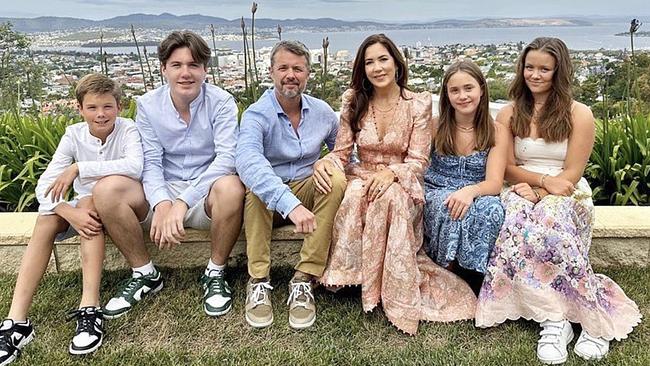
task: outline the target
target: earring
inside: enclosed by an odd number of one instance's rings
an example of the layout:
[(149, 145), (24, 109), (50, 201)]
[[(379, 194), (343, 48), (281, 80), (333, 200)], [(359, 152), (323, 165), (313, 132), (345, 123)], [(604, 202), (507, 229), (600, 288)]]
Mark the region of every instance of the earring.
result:
[(395, 79), (396, 81), (400, 79), (400, 69), (398, 68), (395, 73)]
[(364, 90), (369, 90), (373, 87), (372, 86), (368, 80), (369, 79), (363, 78), (362, 82), (362, 86)]

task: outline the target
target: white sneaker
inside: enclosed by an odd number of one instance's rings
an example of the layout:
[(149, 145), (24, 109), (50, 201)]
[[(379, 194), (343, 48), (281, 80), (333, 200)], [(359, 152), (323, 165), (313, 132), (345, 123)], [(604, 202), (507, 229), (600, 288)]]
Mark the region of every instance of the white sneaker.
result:
[(583, 330), (580, 335), (574, 347), (574, 353), (586, 360), (599, 360), (604, 357), (608, 353), (609, 349), (609, 344), (610, 342), (602, 338), (597, 338), (590, 336), (587, 332)]
[(556, 322), (554, 321), (545, 321), (540, 324), (543, 328), (540, 334), (540, 338), (538, 341), (537, 352), (537, 356), (540, 361), (545, 364), (560, 364), (566, 362), (568, 355), (567, 348), (567, 344), (571, 342), (574, 336), (574, 334), (570, 323), (566, 320)]

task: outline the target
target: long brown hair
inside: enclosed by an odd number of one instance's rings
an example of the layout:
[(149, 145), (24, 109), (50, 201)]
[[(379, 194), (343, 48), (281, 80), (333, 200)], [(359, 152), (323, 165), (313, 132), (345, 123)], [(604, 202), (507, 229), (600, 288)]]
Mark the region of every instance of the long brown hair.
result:
[(478, 66), (471, 61), (467, 60), (460, 60), (451, 65), (447, 70), (444, 76), (441, 89), (439, 103), (439, 119), (437, 131), (434, 140), (434, 148), (437, 153), (445, 155), (455, 155), (457, 152), (455, 148), (454, 140), (456, 129), (455, 111), (449, 99), (447, 88), (449, 80), (452, 76), (458, 72), (464, 72), (470, 75), (478, 83), (482, 93), (474, 118), (473, 125), (475, 129), (475, 149), (480, 151), (489, 149), (495, 145), (495, 127), (489, 109), (489, 97), (486, 79)]
[(407, 89), (408, 71), (404, 58), (393, 41), (383, 34), (374, 34), (366, 38), (362, 43), (357, 51), (354, 62), (352, 72), (352, 79), (349, 87), (354, 91), (349, 101), (349, 119), (352, 131), (355, 133), (361, 131), (360, 122), (367, 112), (370, 99), (374, 93), (374, 89), (365, 72), (365, 53), (368, 47), (377, 43), (382, 44), (388, 51), (395, 63), (396, 67), (396, 81), (400, 89), (401, 96), (405, 98), (404, 89)]
[(524, 79), (524, 72), (527, 54), (532, 50), (545, 52), (554, 57), (556, 66), (554, 72), (550, 92), (537, 118), (537, 129), (539, 136), (548, 142), (558, 142), (568, 138), (572, 132), (571, 117), (571, 108), (573, 100), (571, 86), (573, 75), (573, 68), (568, 49), (564, 42), (558, 38), (544, 37), (538, 37), (526, 46), (519, 57), (516, 68), (516, 75), (509, 89), (509, 97), (514, 103), (514, 111), (510, 123), (511, 129), (514, 135), (522, 138), (530, 135), (530, 125), (534, 110), (534, 101), (533, 96)]

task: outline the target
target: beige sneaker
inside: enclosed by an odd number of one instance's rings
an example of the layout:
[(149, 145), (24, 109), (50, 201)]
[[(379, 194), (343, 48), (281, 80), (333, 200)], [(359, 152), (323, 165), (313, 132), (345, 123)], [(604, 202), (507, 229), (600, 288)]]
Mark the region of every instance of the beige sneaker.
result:
[(289, 285), (290, 294), (287, 303), (289, 306), (289, 325), (295, 329), (304, 329), (313, 325), (316, 318), (316, 308), (311, 283), (300, 279), (293, 279)]
[(255, 282), (249, 281), (247, 288), (247, 294), (245, 308), (245, 318), (249, 325), (255, 328), (263, 328), (269, 326), (273, 323), (273, 313), (270, 292), (273, 288), (268, 281)]

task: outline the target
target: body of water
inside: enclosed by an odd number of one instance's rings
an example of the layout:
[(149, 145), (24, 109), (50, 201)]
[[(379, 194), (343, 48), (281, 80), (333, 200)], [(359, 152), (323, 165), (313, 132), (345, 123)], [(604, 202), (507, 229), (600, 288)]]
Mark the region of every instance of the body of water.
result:
[[(565, 41), (569, 48), (575, 50), (621, 49), (629, 48), (630, 44), (629, 37), (613, 35), (629, 30), (629, 23), (608, 23), (591, 26), (554, 27), (517, 27), (509, 28), (447, 29), (387, 30), (383, 32), (401, 46), (429, 45), (436, 46), (451, 44), (497, 44), (520, 41), (527, 43), (536, 37), (543, 36), (557, 37)], [(318, 49), (322, 47), (322, 39), (327, 36), (330, 42), (330, 52), (341, 50), (355, 51), (364, 38), (379, 31), (317, 32), (304, 32), (282, 33), (283, 39), (294, 39), (303, 42), (311, 49)], [(216, 41), (217, 47), (238, 50), (242, 49), (242, 41)], [(35, 49), (44, 49), (89, 52), (97, 52), (94, 48), (72, 47), (41, 47)], [(650, 37), (635, 37), (635, 49), (650, 49)], [(136, 52), (135, 47), (112, 47), (104, 49), (110, 53), (127, 53)], [(271, 47), (278, 40), (256, 40), (256, 48)]]

